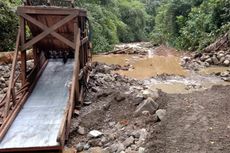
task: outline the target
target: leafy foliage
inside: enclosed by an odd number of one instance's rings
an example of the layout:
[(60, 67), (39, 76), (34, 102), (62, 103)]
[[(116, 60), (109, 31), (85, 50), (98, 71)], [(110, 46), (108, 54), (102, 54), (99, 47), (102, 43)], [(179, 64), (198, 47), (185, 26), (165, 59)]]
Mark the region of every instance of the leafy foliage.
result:
[(6, 1), (1, 0), (0, 3), (0, 41), (0, 51), (12, 50), (13, 49), (16, 37), (17, 28), (18, 24), (18, 20), (14, 12), (13, 5)]
[(156, 25), (151, 35), (153, 41), (157, 43), (164, 43), (172, 45), (182, 49), (196, 50), (200, 50), (212, 42), (221, 34), (229, 30), (230, 14), (230, 0), (195, 0), (191, 1), (185, 0), (167, 0), (158, 8), (155, 23), (156, 21)]
[[(130, 42), (152, 40), (153, 43), (158, 44), (164, 44), (171, 45), (178, 48), (192, 50), (200, 50), (216, 39), (220, 35), (230, 30), (230, 0), (76, 0), (76, 6), (84, 8), (88, 10), (88, 15), (92, 26), (92, 40), (95, 52), (111, 50), (114, 44), (122, 42)], [(15, 14), (15, 7), (21, 3), (21, 0), (0, 0), (0, 50), (12, 50), (15, 40), (18, 23), (18, 20)]]

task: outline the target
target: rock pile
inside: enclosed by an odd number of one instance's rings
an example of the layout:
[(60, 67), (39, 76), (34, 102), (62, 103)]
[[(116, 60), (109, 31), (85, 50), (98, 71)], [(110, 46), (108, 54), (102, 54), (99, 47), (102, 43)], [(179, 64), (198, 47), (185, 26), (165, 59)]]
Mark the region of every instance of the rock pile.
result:
[(221, 79), (227, 82), (230, 82), (230, 69), (227, 70), (227, 71), (220, 73), (222, 72), (215, 73), (215, 75), (221, 77)]
[[(1, 64), (0, 67), (0, 101), (3, 97), (5, 93), (6, 94), (8, 87), (9, 81), (12, 65), (13, 64)], [(33, 61), (31, 60), (27, 62), (28, 69), (31, 69), (33, 66)], [(18, 82), (16, 82), (16, 89), (17, 91), (20, 87), (22, 85)], [(20, 62), (16, 69), (16, 74), (17, 76), (19, 72)]]
[(74, 147), (78, 152), (89, 153), (96, 150), (101, 153), (142, 153), (146, 152), (145, 143), (150, 134), (151, 128), (157, 122), (163, 119), (166, 114), (166, 110), (161, 110), (157, 101), (159, 95), (157, 91), (153, 91), (146, 86), (142, 81), (124, 77), (118, 74), (111, 73), (117, 66), (98, 63), (92, 63), (92, 70), (90, 76), (90, 80), (88, 84), (88, 92), (85, 99), (86, 105), (81, 110), (79, 116), (76, 115), (73, 119), (73, 124), (71, 128), (70, 138), (68, 144), (69, 147)]
[(200, 53), (196, 52), (192, 57), (183, 57), (182, 60), (181, 64), (188, 69), (198, 70), (199, 68), (213, 66), (211, 65), (220, 66), (224, 66), (229, 67), (230, 65), (230, 48), (227, 50), (223, 50), (216, 52), (204, 53)]
[(193, 57), (183, 57), (181, 64), (185, 67), (189, 69), (192, 69), (197, 70), (201, 67), (208, 67), (212, 65), (225, 66), (227, 67), (230, 66), (230, 42), (229, 35), (227, 32), (226, 34), (218, 39), (207, 47), (201, 52), (196, 52), (191, 56)]

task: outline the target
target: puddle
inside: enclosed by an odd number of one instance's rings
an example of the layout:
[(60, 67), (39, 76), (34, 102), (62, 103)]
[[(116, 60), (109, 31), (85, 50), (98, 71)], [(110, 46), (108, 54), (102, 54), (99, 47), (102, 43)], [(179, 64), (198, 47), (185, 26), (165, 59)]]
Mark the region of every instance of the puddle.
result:
[(230, 85), (230, 83), (224, 81), (214, 76), (204, 76), (197, 74), (191, 74), (187, 77), (171, 76), (163, 79), (159, 78), (154, 78), (146, 80), (145, 81), (145, 85), (151, 89), (154, 90), (159, 89), (163, 91), (164, 92), (172, 94), (180, 93), (182, 94), (191, 93), (195, 91), (202, 91), (210, 88), (215, 85)]
[(128, 71), (124, 71), (120, 70), (121, 71), (116, 71), (116, 73), (130, 77), (138, 79), (146, 79), (159, 75), (163, 74), (174, 75), (187, 76), (187, 71), (180, 66), (179, 61), (180, 61), (179, 57), (173, 56), (172, 55), (166, 56), (161, 56), (155, 55), (150, 57), (146, 57), (135, 55), (95, 55), (97, 56), (93, 56), (93, 61), (104, 62), (102, 63), (111, 64), (117, 64), (121, 65), (130, 64), (135, 68)]
[(204, 68), (199, 71), (199, 74), (203, 75), (207, 75), (214, 74), (220, 72), (221, 72), (221, 73), (226, 71), (230, 69), (229, 67), (225, 67), (221, 66), (220, 67), (214, 66), (212, 67)]
[[(187, 53), (180, 53), (176, 51), (176, 50), (172, 48), (168, 48), (164, 46), (162, 46), (155, 48), (145, 48), (148, 54), (149, 55), (128, 55), (124, 54), (110, 55), (97, 55), (93, 56), (93, 61), (96, 61), (108, 64), (114, 64), (125, 65), (130, 64), (133, 68), (129, 69), (129, 71), (116, 71), (113, 73), (118, 73), (122, 75), (141, 80), (144, 80), (146, 86), (153, 90), (160, 89), (164, 92), (169, 93), (182, 93), (182, 94), (205, 90), (212, 87), (214, 85), (230, 85), (230, 83), (226, 82), (215, 76), (211, 76), (210, 74), (227, 71), (226, 70), (230, 68), (222, 67), (213, 67), (205, 68), (201, 69), (198, 73), (186, 70), (180, 65), (180, 56)], [(171, 75), (163, 79), (161, 76), (158, 76), (162, 74)], [(141, 47), (141, 45), (137, 43), (137, 47)], [(132, 47), (136, 45), (135, 44), (131, 44)]]

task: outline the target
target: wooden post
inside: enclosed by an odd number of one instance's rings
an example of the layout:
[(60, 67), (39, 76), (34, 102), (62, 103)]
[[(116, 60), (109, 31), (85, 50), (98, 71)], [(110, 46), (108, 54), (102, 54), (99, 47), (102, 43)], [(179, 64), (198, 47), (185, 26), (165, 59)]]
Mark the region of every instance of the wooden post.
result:
[(8, 88), (6, 102), (5, 107), (4, 118), (7, 118), (9, 112), (10, 106), (10, 101), (12, 92), (12, 88), (14, 83), (14, 78), (16, 66), (18, 54), (18, 51), (20, 39), (20, 29), (19, 27), (17, 38), (16, 44), (15, 53), (13, 61), (11, 73), (9, 81), (9, 86)]
[[(23, 86), (26, 82), (26, 50), (22, 50), (24, 51), (21, 51), (21, 76), (22, 84)], [(26, 39), (25, 34), (25, 19), (22, 17), (20, 17), (20, 23), (21, 39), (21, 45), (22, 47), (25, 43), (25, 37)]]

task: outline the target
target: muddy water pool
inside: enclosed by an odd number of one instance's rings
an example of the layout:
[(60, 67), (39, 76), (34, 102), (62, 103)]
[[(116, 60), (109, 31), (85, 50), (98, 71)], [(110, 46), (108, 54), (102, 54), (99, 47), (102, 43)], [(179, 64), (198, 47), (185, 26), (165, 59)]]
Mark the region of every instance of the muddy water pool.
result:
[[(108, 64), (131, 65), (133, 66), (127, 71), (120, 70), (113, 73), (119, 73), (119, 74), (144, 81), (147, 87), (153, 90), (159, 89), (165, 92), (170, 93), (191, 93), (189, 92), (204, 90), (210, 88), (214, 85), (230, 85), (230, 83), (228, 83), (215, 76), (209, 75), (218, 72), (224, 72), (229, 68), (223, 67), (211, 67), (202, 69), (198, 72), (189, 71), (180, 66), (180, 54), (165, 53), (163, 54), (157, 54), (151, 51), (146, 56), (140, 55), (126, 55), (122, 54), (114, 55), (97, 55), (93, 56), (93, 61), (96, 61)], [(163, 74), (167, 76), (163, 78), (160, 76)]]

